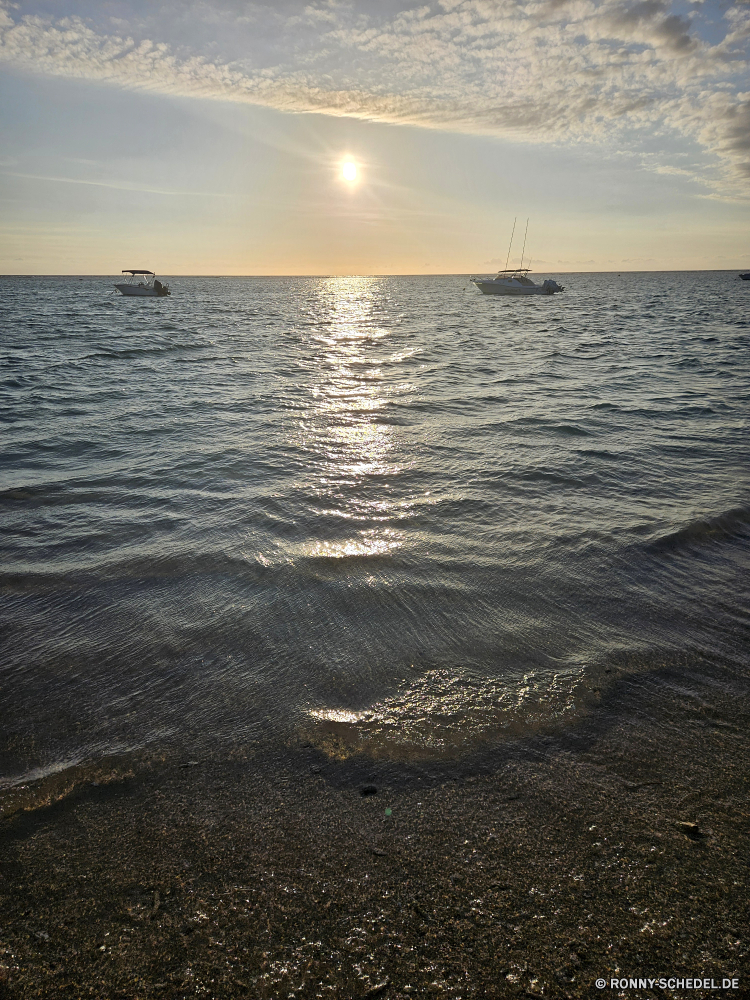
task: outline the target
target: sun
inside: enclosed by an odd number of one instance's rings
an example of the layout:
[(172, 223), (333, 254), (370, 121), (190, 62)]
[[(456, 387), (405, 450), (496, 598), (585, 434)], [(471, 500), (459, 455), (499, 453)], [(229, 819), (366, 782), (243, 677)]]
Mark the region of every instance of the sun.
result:
[(346, 159), (341, 166), (341, 175), (344, 180), (350, 183), (356, 182), (358, 178), (358, 171), (356, 163), (350, 159)]

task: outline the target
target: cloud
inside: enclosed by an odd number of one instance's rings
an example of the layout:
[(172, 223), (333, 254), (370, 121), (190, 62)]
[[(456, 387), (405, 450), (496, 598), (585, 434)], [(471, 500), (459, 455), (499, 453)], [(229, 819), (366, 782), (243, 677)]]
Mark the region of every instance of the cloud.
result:
[[(430, 3), (314, 2), (307, 5), (224, 2), (148, 6), (122, 3), (116, 34), (95, 23), (96, 4), (89, 4), (91, 17), (75, 16), (59, 19), (21, 11), (0, 1), (0, 60), (21, 70), (82, 79), (167, 94), (253, 103), (291, 112), (311, 112), (499, 136), (520, 141), (569, 143), (600, 142), (618, 150), (636, 150), (657, 139), (666, 153), (681, 142), (700, 146), (708, 156), (706, 176), (715, 189), (733, 192), (750, 174), (750, 98), (748, 77), (750, 14), (747, 4), (734, 4), (724, 15), (724, 37), (712, 42), (699, 9), (688, 18), (675, 13), (667, 0), (462, 0), (442, 0)], [(130, 35), (123, 30), (123, 23), (134, 26)]]
[(678, 51), (694, 48), (698, 42), (690, 36), (690, 24), (685, 18), (672, 14), (668, 14), (668, 4), (660, 0), (643, 0), (634, 4), (622, 4), (611, 16), (611, 23), (615, 26), (623, 28), (634, 38), (656, 46), (660, 43)]
[(126, 181), (102, 181), (74, 178), (41, 175), (4, 170), (0, 172), (6, 176), (57, 183), (93, 186), (121, 190), (170, 196), (225, 197), (229, 197), (222, 193), (163, 189), (140, 185)]

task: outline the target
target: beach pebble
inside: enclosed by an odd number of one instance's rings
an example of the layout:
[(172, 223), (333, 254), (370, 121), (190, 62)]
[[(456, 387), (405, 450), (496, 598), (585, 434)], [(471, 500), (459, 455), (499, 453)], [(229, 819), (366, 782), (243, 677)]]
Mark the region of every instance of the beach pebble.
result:
[(364, 994), (365, 997), (375, 997), (381, 994), (387, 988), (390, 983), (390, 979), (387, 979), (382, 982), (378, 984), (367, 990)]
[(697, 839), (704, 836), (697, 823), (684, 821), (680, 821), (676, 823), (677, 828), (693, 839)]

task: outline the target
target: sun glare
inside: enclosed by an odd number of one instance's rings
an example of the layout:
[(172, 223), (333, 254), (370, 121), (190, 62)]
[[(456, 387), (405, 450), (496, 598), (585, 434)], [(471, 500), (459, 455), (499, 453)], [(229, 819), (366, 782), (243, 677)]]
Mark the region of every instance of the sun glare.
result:
[(341, 170), (343, 179), (348, 182), (355, 182), (357, 179), (358, 173), (356, 164), (351, 160), (347, 160), (343, 162)]

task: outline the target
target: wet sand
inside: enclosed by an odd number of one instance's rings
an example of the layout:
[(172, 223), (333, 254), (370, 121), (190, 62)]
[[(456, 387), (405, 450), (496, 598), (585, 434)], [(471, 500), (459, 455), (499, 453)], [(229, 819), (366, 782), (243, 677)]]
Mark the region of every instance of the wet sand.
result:
[(336, 761), (313, 745), (300, 745), (279, 765), (250, 745), (193, 762), (178, 757), (113, 761), (99, 768), (78, 768), (2, 798), (0, 885), (0, 996), (10, 998), (328, 998), (677, 996), (704, 995), (691, 989), (596, 990), (596, 978), (630, 977), (739, 978), (739, 996), (747, 963), (748, 807), (748, 732), (743, 702), (728, 692), (708, 705), (696, 680), (684, 705), (676, 699), (667, 713), (661, 694), (643, 708), (654, 679), (618, 679), (603, 695), (600, 707), (576, 723), (448, 762), (394, 763), (356, 752)]

